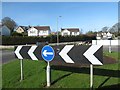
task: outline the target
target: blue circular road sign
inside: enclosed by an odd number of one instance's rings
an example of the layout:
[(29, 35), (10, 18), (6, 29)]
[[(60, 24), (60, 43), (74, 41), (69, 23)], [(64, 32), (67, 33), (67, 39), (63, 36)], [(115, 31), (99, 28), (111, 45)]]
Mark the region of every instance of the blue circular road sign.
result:
[(53, 48), (51, 46), (47, 45), (43, 47), (41, 51), (42, 57), (45, 61), (52, 61), (53, 59), (55, 54)]

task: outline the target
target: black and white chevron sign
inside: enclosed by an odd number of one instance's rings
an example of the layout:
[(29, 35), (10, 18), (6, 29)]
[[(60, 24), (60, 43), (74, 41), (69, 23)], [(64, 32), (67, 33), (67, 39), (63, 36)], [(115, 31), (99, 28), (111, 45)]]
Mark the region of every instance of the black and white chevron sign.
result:
[(15, 52), (14, 52), (17, 58), (20, 59), (27, 59), (38, 60), (42, 60), (41, 52), (42, 46), (38, 46), (34, 45), (35, 46), (16, 46), (15, 48)]
[(100, 45), (82, 45), (78, 46), (74, 45), (63, 45), (65, 46), (54, 47), (56, 54), (56, 55), (53, 61), (51, 62), (53, 63), (57, 63), (55, 64), (59, 63), (63, 64), (61, 63), (66, 63), (79, 64), (77, 63), (86, 64), (101, 65), (103, 65), (103, 53), (102, 46)]
[[(86, 64), (101, 65), (103, 65), (103, 47), (100, 45), (77, 45), (79, 46), (75, 45), (62, 45), (58, 46), (52, 46), (55, 52), (55, 56), (53, 60), (53, 61), (50, 62), (55, 63), (57, 64), (58, 63), (66, 63), (79, 64), (77, 63)], [(43, 60), (42, 56), (41, 55), (41, 51), (43, 47), (44, 46), (39, 46), (33, 45), (35, 46), (19, 46), (15, 47), (15, 54), (18, 59), (26, 59), (39, 60)]]

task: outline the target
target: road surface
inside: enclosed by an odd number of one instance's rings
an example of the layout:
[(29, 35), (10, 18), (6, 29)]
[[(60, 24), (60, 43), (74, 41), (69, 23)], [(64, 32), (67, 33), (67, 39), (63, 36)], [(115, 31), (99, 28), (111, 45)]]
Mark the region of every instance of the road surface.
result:
[(5, 63), (10, 62), (10, 61), (15, 59), (14, 51), (10, 50), (0, 50), (0, 55), (1, 53), (0, 58), (1, 60), (2, 58), (2, 63)]

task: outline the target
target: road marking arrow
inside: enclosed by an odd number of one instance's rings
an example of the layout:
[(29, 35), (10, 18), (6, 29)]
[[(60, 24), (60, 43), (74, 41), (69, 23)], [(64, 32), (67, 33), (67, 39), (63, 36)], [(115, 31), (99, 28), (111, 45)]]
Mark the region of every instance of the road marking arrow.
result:
[(47, 52), (47, 50), (44, 50), (43, 53), (44, 56), (47, 57), (47, 55), (53, 55), (53, 52)]
[(83, 55), (94, 65), (103, 65), (93, 54), (103, 45), (92, 45)]
[(72, 60), (67, 54), (73, 47), (75, 45), (66, 45), (61, 51), (59, 54), (64, 60), (65, 62), (70, 63), (74, 63)]
[(22, 48), (22, 46), (18, 46), (15, 51), (15, 53), (18, 58), (19, 59), (23, 59), (23, 57), (19, 54), (21, 53), (19, 53)]
[(28, 53), (32, 60), (38, 60), (36, 56), (35, 56), (33, 52), (34, 52), (37, 47), (38, 46), (31, 46), (31, 47), (28, 52)]

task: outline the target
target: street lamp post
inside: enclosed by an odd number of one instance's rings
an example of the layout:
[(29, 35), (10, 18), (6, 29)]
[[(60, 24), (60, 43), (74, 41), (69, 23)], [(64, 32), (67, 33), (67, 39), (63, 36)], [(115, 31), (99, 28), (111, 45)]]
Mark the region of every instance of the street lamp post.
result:
[(59, 17), (61, 17), (63, 16), (59, 16), (58, 18), (57, 16), (57, 45), (59, 45), (59, 38), (58, 27), (58, 22)]

